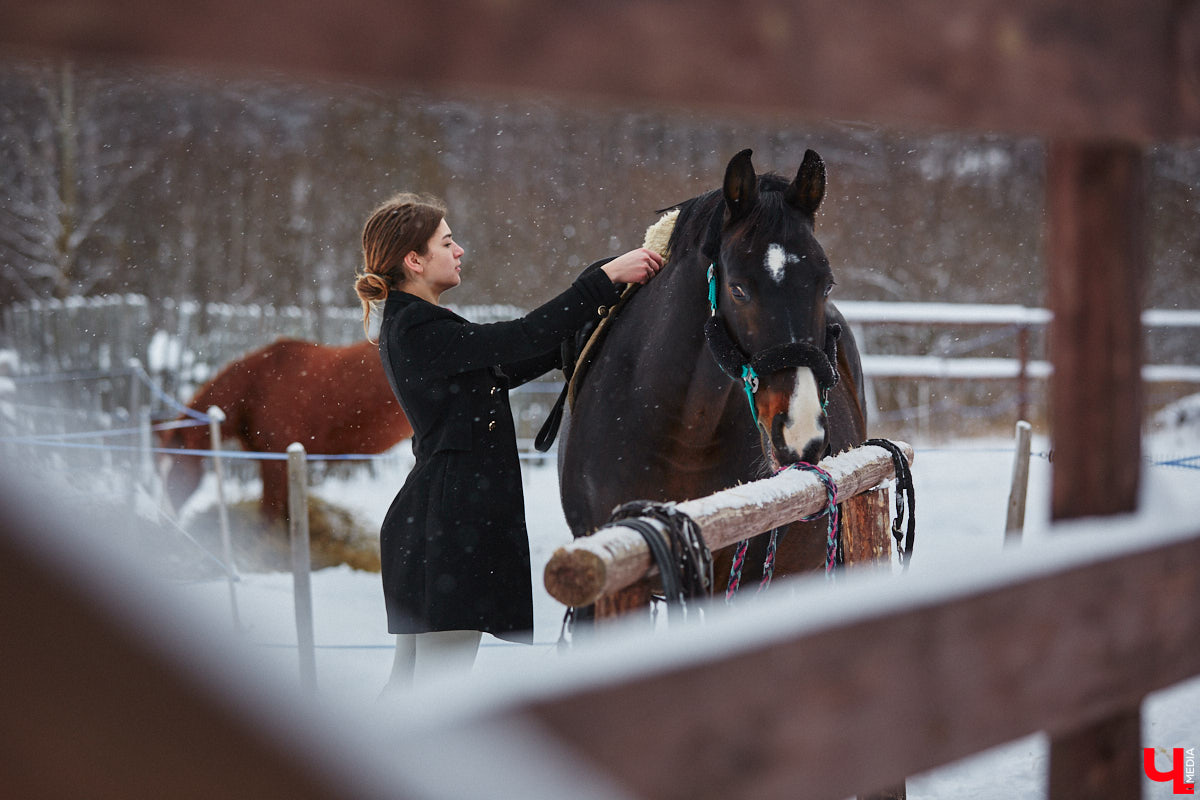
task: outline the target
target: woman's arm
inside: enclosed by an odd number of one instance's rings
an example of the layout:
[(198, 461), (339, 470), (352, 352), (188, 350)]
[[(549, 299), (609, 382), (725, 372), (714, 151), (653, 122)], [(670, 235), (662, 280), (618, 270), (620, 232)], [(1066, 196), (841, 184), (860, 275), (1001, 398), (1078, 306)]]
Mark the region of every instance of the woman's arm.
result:
[(604, 308), (612, 305), (618, 298), (616, 288), (603, 270), (579, 278), (566, 291), (519, 319), (504, 322), (483, 324), (466, 322), (447, 314), (434, 315), (427, 321), (407, 328), (397, 343), (408, 359), (412, 360), (420, 372), (432, 376), (445, 376), (497, 365), (521, 362), (551, 353), (578, 328)]
[(551, 350), (529, 359), (506, 363), (501, 365), (502, 370), (509, 381), (509, 388), (514, 388), (533, 380), (555, 369), (562, 369), (561, 343)]
[[(412, 326), (405, 333), (402, 348), (429, 375), (449, 375), (494, 365), (519, 363), (554, 355), (561, 342), (598, 314), (603, 314), (620, 298), (614, 282), (646, 282), (661, 266), (661, 257), (649, 250), (639, 249), (613, 259), (594, 272), (585, 272), (566, 291), (517, 320), (486, 324), (467, 323), (450, 317), (434, 317), (429, 323)], [(555, 365), (551, 362), (544, 372)]]

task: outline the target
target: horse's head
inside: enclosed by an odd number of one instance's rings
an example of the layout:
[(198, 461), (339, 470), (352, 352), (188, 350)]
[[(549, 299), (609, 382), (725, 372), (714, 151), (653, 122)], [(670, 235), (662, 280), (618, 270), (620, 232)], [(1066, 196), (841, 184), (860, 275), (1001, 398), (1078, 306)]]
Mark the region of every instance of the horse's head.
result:
[(765, 454), (779, 466), (805, 460), (814, 463), (825, 454), (828, 442), (824, 406), (830, 389), (837, 380), (835, 345), (840, 329), (826, 322), (825, 300), (835, 282), (827, 259), (814, 234), (814, 216), (825, 192), (825, 165), (814, 151), (808, 150), (795, 178), (791, 182), (773, 175), (756, 176), (748, 149), (730, 160), (723, 185), (724, 211), (715, 210), (704, 249), (705, 259), (712, 263), (710, 286), (713, 315), (705, 329), (710, 348), (724, 370), (745, 383), (747, 397), (755, 411)]

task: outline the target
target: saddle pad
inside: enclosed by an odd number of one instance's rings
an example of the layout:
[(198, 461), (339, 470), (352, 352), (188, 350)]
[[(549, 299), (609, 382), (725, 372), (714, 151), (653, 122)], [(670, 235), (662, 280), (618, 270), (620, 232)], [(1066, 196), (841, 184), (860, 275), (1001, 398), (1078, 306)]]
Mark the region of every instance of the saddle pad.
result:
[(618, 300), (592, 331), (576, 358), (567, 389), (568, 400), (570, 407), (574, 407), (576, 395), (588, 368), (599, 352), (610, 325), (619, 311), (640, 286), (640, 284), (628, 284)]

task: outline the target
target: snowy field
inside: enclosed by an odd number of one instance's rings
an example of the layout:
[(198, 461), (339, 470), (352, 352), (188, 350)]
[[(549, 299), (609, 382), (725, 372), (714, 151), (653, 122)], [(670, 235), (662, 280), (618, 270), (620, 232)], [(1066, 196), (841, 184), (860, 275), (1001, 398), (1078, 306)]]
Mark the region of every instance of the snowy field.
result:
[[(914, 562), (907, 574), (892, 576), (895, 581), (937, 581), (939, 574), (1000, 558), (1013, 448), (1009, 441), (971, 440), (933, 448), (918, 447), (914, 468), (918, 524)], [(390, 669), (392, 642), (386, 630), (378, 575), (339, 567), (316, 571), (312, 577), (318, 692), (322, 700), (351, 714), (378, 712), (376, 699)], [(559, 506), (554, 466), (529, 462), (524, 471), (535, 589), (535, 646), (513, 645), (485, 636), (472, 679), (482, 685), (509, 672), (543, 669), (560, 657), (556, 645), (564, 609), (542, 590), (541, 571), (554, 548), (570, 540)], [(1047, 740), (1039, 734), (908, 780), (908, 796), (914, 800), (1041, 798), (1045, 793)], [(242, 628), (235, 636), (249, 644), (263, 670), (276, 680), (299, 684), (291, 576), (283, 573), (243, 574), (235, 589)], [(1199, 678), (1151, 697), (1144, 707), (1144, 735), (1146, 744), (1165, 748), (1200, 745), (1200, 682)], [(383, 463), (373, 479), (327, 480), (316, 489), (316, 495), (354, 510), (366, 524), (377, 528), (411, 462), (402, 443), (398, 457)], [(1170, 519), (1200, 519), (1200, 470), (1146, 465), (1143, 481), (1143, 513)], [(1049, 462), (1040, 454), (1032, 462), (1024, 549), (1047, 541)], [(194, 608), (232, 629), (228, 585), (222, 580), (172, 585), (172, 591)], [(1176, 435), (1147, 442), (1148, 455), (1186, 456), (1200, 453), (1200, 439)], [(213, 486), (206, 482), (187, 510), (195, 510), (212, 502)], [(1146, 782), (1146, 797), (1169, 797), (1169, 785)], [(1033, 453), (1043, 454), (1048, 445), (1035, 435)]]

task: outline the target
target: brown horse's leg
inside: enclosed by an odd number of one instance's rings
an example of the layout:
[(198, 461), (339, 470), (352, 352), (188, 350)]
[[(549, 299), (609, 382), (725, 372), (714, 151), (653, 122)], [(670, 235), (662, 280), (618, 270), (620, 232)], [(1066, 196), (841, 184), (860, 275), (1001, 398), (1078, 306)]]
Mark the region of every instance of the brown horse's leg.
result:
[(286, 520), (288, 497), (287, 468), (286, 462), (279, 460), (265, 460), (259, 463), (263, 485), (263, 494), (260, 508), (263, 518), (271, 523)]

